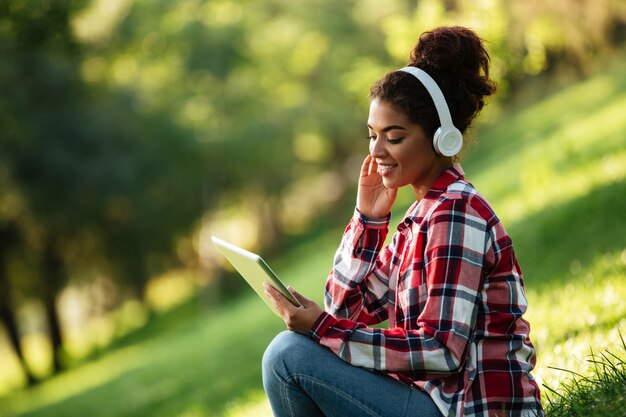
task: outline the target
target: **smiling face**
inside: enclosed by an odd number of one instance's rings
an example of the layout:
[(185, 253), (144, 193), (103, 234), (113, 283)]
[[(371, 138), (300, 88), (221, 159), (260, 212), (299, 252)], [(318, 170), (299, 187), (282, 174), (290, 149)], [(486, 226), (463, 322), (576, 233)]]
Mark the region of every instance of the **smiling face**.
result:
[(397, 188), (407, 185), (411, 185), (418, 200), (422, 198), (432, 184), (452, 163), (450, 158), (435, 154), (431, 140), (427, 138), (421, 126), (411, 122), (406, 114), (399, 112), (388, 102), (376, 98), (371, 101), (368, 122), (370, 142), (370, 154), (378, 166), (377, 172), (382, 177), (384, 186), (388, 188)]

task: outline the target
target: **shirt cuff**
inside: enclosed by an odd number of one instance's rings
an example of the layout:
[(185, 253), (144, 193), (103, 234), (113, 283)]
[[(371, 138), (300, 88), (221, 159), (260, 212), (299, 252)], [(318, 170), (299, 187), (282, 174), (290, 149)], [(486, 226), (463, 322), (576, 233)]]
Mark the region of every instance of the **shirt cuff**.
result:
[(378, 218), (369, 217), (359, 212), (357, 208), (355, 208), (353, 218), (355, 220), (367, 227), (374, 228), (387, 228), (391, 217), (391, 213), (384, 217)]
[(329, 327), (331, 327), (337, 320), (331, 315), (325, 311), (318, 317), (318, 319), (314, 323), (309, 332), (309, 336), (318, 343), (324, 336)]

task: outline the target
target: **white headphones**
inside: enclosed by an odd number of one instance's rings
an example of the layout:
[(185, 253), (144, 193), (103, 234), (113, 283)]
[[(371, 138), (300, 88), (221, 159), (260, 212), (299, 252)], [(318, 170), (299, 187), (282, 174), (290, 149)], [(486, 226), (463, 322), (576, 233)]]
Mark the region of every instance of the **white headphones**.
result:
[(451, 157), (457, 154), (461, 149), (463, 142), (462, 133), (454, 126), (447, 103), (443, 94), (439, 87), (432, 77), (422, 70), (418, 68), (409, 66), (397, 70), (408, 73), (416, 77), (424, 86), (429, 93), (435, 105), (441, 124), (441, 125), (435, 132), (433, 138), (433, 145), (436, 152), (442, 155)]

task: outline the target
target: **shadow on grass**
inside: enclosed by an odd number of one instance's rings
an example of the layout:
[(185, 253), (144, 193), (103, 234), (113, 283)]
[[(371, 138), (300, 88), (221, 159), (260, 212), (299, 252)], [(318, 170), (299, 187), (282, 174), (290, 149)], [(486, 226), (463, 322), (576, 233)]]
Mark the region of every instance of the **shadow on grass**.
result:
[(536, 289), (540, 289), (545, 286), (564, 284), (571, 276), (570, 269), (573, 262), (586, 265), (601, 254), (622, 250), (626, 247), (626, 181), (622, 180), (593, 189), (588, 195), (544, 210), (532, 216), (525, 218), (509, 227), (509, 233), (513, 238), (526, 283)]
[(466, 159), (468, 168), (473, 168), (478, 172), (481, 166), (492, 166), (497, 165), (522, 149), (551, 136), (572, 122), (589, 117), (601, 109), (614, 105), (622, 100), (626, 91), (626, 79), (623, 75), (624, 66), (620, 65), (602, 75), (565, 89), (548, 97), (520, 112), (512, 112), (516, 117), (509, 119), (500, 119), (497, 124), (486, 127), (479, 136), (477, 146), (471, 146), (468, 151)]

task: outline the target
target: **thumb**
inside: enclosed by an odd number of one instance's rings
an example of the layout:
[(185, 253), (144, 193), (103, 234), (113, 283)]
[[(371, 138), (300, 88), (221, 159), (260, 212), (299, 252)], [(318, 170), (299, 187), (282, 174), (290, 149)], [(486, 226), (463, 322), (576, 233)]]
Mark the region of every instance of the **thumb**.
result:
[(296, 291), (293, 287), (289, 286), (288, 289), (293, 296), (305, 307), (309, 300)]

